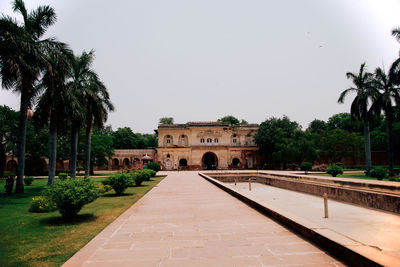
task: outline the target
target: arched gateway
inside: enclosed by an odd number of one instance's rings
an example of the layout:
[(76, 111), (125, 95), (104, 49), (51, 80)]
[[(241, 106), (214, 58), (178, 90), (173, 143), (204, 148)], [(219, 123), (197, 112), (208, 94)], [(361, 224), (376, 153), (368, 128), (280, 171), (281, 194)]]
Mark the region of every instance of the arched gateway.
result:
[(217, 169), (218, 165), (218, 160), (217, 155), (211, 152), (208, 152), (204, 154), (202, 160), (202, 166), (203, 168), (208, 170)]

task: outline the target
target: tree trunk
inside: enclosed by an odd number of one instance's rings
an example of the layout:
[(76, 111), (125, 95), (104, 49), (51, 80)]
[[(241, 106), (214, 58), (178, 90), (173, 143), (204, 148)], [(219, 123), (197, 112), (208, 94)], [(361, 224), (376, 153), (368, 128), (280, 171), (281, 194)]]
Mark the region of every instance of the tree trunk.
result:
[(90, 164), (90, 172), (89, 170), (90, 175), (94, 175), (94, 169), (93, 164)]
[(386, 115), (386, 119), (387, 123), (386, 122), (387, 138), (387, 146), (388, 154), (389, 172), (389, 176), (394, 176), (394, 153), (393, 134), (393, 128), (392, 123), (393, 125), (393, 119), (391, 115)]
[(17, 157), (18, 161), (17, 170), (17, 177), (16, 184), (15, 193), (24, 193), (24, 182), (23, 182), (25, 162), (26, 139), (27, 114), (29, 101), (28, 94), (27, 90), (22, 90), (21, 95), (20, 111), (19, 126), (18, 136), (17, 151)]
[(367, 120), (365, 120), (363, 124), (364, 141), (365, 145), (365, 159), (366, 169), (366, 173), (369, 174), (371, 167), (371, 147), (370, 138), (369, 125), (369, 121)]
[(88, 124), (86, 128), (86, 138), (85, 155), (85, 167), (84, 165), (85, 171), (85, 179), (89, 178), (90, 166), (90, 159), (91, 141), (91, 124)]
[(77, 155), (78, 139), (78, 131), (79, 133), (78, 127), (73, 126), (71, 132), (71, 147), (70, 166), (70, 172), (71, 178), (75, 178), (76, 176)]
[(48, 185), (52, 185), (54, 182), (55, 175), (56, 169), (56, 160), (57, 140), (57, 135), (56, 118), (53, 111), (51, 115), (49, 131), (49, 155), (48, 176)]

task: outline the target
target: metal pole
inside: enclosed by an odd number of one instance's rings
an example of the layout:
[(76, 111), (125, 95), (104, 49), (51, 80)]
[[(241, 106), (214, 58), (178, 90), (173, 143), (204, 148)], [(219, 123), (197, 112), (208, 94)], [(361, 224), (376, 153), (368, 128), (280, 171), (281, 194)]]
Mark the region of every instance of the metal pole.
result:
[(237, 178), (235, 176), (234, 181), (235, 187), (237, 184)]
[(249, 180), (249, 191), (251, 191), (251, 177)]
[(327, 193), (325, 193), (323, 194), (324, 202), (324, 218), (328, 218), (328, 197)]

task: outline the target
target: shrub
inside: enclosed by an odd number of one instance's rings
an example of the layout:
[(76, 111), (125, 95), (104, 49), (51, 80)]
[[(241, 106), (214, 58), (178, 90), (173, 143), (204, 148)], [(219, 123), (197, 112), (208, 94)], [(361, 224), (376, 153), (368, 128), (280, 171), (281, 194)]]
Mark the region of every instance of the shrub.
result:
[(382, 180), (382, 179), (387, 177), (388, 175), (388, 170), (386, 168), (382, 167), (374, 167), (370, 170), (369, 175), (371, 177), (379, 179), (377, 180)]
[(343, 168), (340, 166), (334, 164), (330, 166), (329, 166), (326, 171), (329, 174), (333, 177), (336, 177), (338, 175), (343, 174)]
[(133, 173), (132, 174), (133, 180), (136, 186), (140, 186), (145, 179), (147, 179), (147, 175), (141, 171), (137, 171)]
[(32, 184), (34, 180), (35, 179), (31, 176), (27, 176), (24, 178), (24, 182), (26, 186), (28, 186)]
[(391, 181), (400, 182), (400, 177), (389, 177), (388, 180)]
[(60, 173), (59, 172), (58, 177), (60, 180), (64, 180), (68, 178), (68, 173)]
[(103, 182), (104, 185), (108, 185), (112, 187), (116, 193), (118, 195), (122, 195), (123, 192), (130, 186), (132, 182), (132, 178), (131, 174), (125, 173), (118, 173), (111, 176), (110, 176), (104, 181)]
[(300, 165), (300, 169), (305, 172), (306, 175), (311, 169), (312, 171), (312, 163), (310, 162), (302, 162)]
[(38, 213), (49, 212), (55, 211), (57, 208), (56, 204), (47, 197), (43, 196), (35, 196), (37, 197), (33, 197), (30, 203), (29, 211), (32, 212)]
[(147, 164), (148, 168), (148, 169), (155, 170), (153, 171), (157, 172), (161, 170), (161, 167), (159, 163), (155, 162), (150, 162)]
[(156, 174), (156, 173), (155, 171), (150, 169), (145, 169), (147, 170), (142, 170), (142, 173), (143, 171), (146, 175), (146, 181), (149, 181), (152, 176), (153, 178)]
[(95, 184), (88, 179), (66, 179), (64, 180), (58, 180), (45, 191), (44, 195), (54, 202), (59, 210), (62, 216), (67, 219), (75, 217), (82, 207), (87, 204), (92, 202), (97, 199), (99, 195), (99, 191)]
[(96, 183), (96, 185), (100, 193), (104, 193), (108, 192), (112, 190), (112, 187), (109, 185), (105, 185), (102, 183)]

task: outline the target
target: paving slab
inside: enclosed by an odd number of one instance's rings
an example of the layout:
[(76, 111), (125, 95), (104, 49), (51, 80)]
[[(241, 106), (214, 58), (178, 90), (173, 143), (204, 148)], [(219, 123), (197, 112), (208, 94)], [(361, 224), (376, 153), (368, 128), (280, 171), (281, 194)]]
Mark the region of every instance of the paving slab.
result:
[(118, 218), (62, 266), (287, 266), (291, 265), (302, 266), (345, 266), (324, 251), (310, 243), (221, 190), (199, 176), (197, 172), (188, 172), (166, 172), (167, 176), (154, 188)]

